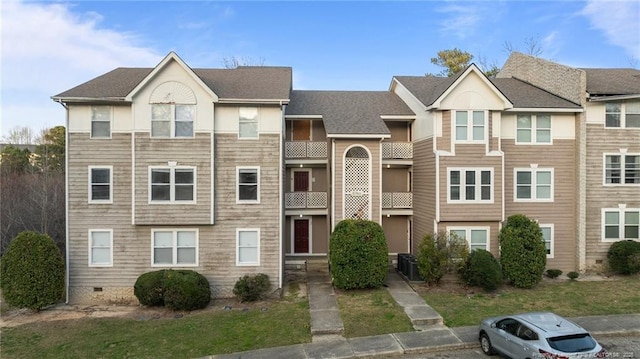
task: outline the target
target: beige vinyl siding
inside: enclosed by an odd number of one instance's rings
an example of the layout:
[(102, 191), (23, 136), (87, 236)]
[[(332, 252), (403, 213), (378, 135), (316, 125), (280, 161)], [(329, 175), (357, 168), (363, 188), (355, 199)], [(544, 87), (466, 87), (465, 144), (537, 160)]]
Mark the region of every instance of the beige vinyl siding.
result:
[(404, 121), (385, 121), (385, 124), (391, 133), (391, 137), (389, 139), (385, 139), (385, 141), (396, 142), (404, 142), (409, 140), (409, 131), (408, 129), (409, 123)]
[[(210, 134), (197, 133), (193, 139), (174, 139), (166, 138), (158, 139), (150, 138), (149, 133), (137, 133), (135, 140), (136, 196), (135, 211), (135, 223), (139, 225), (176, 225), (180, 224), (203, 225), (211, 224), (211, 203), (212, 189), (211, 174), (212, 140)], [(150, 179), (149, 166), (167, 167), (169, 161), (177, 162), (177, 166), (184, 166), (195, 167), (196, 204), (167, 203), (150, 203)]]
[(434, 232), (434, 222), (436, 215), (436, 196), (435, 165), (435, 156), (433, 152), (433, 138), (414, 142), (414, 151), (413, 186), (413, 237), (411, 252), (415, 253), (420, 240), (426, 235)]
[(389, 216), (391, 217), (382, 216), (382, 227), (386, 238), (389, 254), (405, 253), (409, 251), (408, 244), (408, 216)]
[(437, 150), (440, 151), (452, 152), (453, 148), (452, 141), (452, 111), (442, 111), (442, 136), (437, 138)]
[[(499, 118), (500, 120), (500, 114), (489, 110), (488, 121), (487, 125), (489, 130), (489, 151), (500, 151), (500, 131), (494, 131), (494, 122), (500, 123)], [(498, 119), (494, 121), (494, 118)]]
[[(502, 217), (502, 175), (501, 171), (502, 165), (500, 156), (485, 156), (486, 146), (483, 144), (456, 144), (456, 156), (440, 156), (439, 178), (440, 184), (440, 221), (457, 221), (466, 219), (470, 217), (478, 221), (500, 221)], [(467, 169), (488, 169), (493, 171), (492, 183), (493, 187), (491, 203), (448, 203), (448, 168)]]
[(447, 231), (447, 229), (451, 227), (462, 228), (476, 228), (487, 227), (489, 230), (489, 234), (488, 238), (489, 244), (489, 251), (497, 258), (499, 258), (499, 250), (500, 252), (499, 242), (500, 222), (490, 221), (445, 221), (438, 223), (438, 231)]
[(606, 263), (606, 254), (612, 242), (602, 242), (602, 208), (618, 208), (619, 204), (626, 204), (626, 208), (640, 208), (640, 186), (621, 185), (617, 186), (604, 186), (604, 153), (614, 154), (619, 153), (620, 149), (626, 149), (626, 153), (640, 153), (640, 132), (636, 129), (605, 129), (603, 124), (587, 124), (587, 131), (586, 182), (587, 180), (586, 207), (586, 265), (587, 269)]
[[(575, 175), (576, 157), (576, 144), (574, 140), (564, 140), (554, 139), (553, 145), (516, 145), (514, 139), (502, 140), (502, 146), (505, 153), (505, 217), (515, 214), (524, 214), (530, 218), (537, 220), (541, 224), (553, 224), (554, 258), (547, 258), (547, 267), (560, 269), (566, 272), (576, 270), (576, 240), (575, 223), (577, 219), (575, 205), (577, 198)], [(553, 202), (514, 201), (514, 168), (530, 169), (532, 164), (536, 164), (539, 169), (553, 169)]]
[(382, 192), (408, 192), (409, 188), (409, 173), (408, 169), (404, 168), (382, 168)]

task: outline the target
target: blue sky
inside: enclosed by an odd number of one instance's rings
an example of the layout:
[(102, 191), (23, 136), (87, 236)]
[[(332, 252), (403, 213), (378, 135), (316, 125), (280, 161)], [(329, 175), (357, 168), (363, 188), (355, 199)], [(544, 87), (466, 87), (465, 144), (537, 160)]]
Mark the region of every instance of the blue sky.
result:
[(475, 58), (500, 67), (508, 57), (505, 42), (525, 53), (528, 39), (536, 40), (543, 52), (540, 57), (576, 67), (640, 67), (640, 2), (636, 0), (622, 1), (591, 0), (587, 1), (348, 1), (342, 2), (320, 1), (238, 1), (232, 2), (210, 1), (48, 1), (44, 2), (3, 0), (0, 4), (1, 19), (1, 133), (3, 137), (15, 126), (29, 126), (36, 132), (44, 128), (64, 124), (65, 111), (49, 97), (118, 67), (153, 67), (170, 51), (174, 51), (192, 67), (224, 67), (224, 59), (233, 57), (275, 66), (292, 66), (295, 89), (387, 90), (393, 75), (422, 75), (441, 71), (429, 61), (440, 50), (456, 47), (474, 54)]

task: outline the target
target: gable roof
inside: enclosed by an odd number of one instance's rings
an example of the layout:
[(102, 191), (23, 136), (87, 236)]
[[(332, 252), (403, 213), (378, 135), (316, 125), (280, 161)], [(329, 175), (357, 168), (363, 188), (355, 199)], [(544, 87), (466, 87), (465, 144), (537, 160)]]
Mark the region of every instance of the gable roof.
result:
[(640, 94), (640, 70), (629, 68), (583, 68), (586, 74), (586, 91), (591, 95), (596, 96), (619, 95), (636, 95)]
[(361, 136), (388, 137), (390, 133), (381, 116), (415, 116), (414, 112), (394, 93), (386, 91), (308, 91), (296, 90), (291, 92), (291, 100), (286, 109), (286, 116), (314, 116), (321, 115), (323, 120), (326, 133), (328, 137), (359, 135)]

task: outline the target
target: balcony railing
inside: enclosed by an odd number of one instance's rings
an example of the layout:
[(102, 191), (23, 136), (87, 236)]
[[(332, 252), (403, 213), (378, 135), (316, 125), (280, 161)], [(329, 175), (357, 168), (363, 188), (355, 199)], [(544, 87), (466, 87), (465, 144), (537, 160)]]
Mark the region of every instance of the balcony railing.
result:
[(327, 192), (291, 192), (285, 194), (285, 209), (303, 209), (307, 208), (314, 209), (321, 208), (319, 209), (327, 208)]
[(413, 143), (409, 142), (382, 142), (382, 155), (383, 159), (413, 159)]
[(413, 205), (413, 194), (410, 192), (382, 192), (382, 209), (411, 209)]
[(313, 159), (323, 159), (327, 158), (327, 142), (313, 141), (290, 141), (285, 143), (285, 157), (288, 158), (304, 159), (308, 158)]

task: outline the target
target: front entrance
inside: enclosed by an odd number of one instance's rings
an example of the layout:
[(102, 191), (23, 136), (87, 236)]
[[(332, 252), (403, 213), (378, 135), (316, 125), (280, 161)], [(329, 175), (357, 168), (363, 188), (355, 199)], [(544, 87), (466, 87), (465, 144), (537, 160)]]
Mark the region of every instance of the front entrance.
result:
[(294, 253), (304, 254), (305, 253), (309, 253), (309, 219), (305, 218), (300, 219), (294, 219)]
[(294, 171), (293, 174), (294, 175), (293, 182), (293, 191), (296, 192), (308, 192), (309, 190), (309, 172), (305, 170), (306, 171)]

